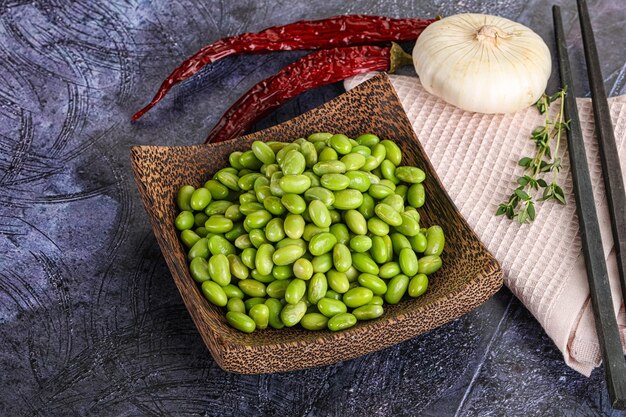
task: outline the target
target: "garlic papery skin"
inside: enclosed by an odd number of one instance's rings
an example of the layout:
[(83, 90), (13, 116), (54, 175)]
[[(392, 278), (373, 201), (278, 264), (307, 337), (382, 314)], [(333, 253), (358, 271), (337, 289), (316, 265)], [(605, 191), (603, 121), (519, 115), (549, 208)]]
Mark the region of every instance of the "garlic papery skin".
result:
[(444, 18), (429, 25), (418, 38), (413, 51), (414, 66), (423, 86), (427, 91), (464, 110), (483, 113), (511, 113), (525, 108), (535, 103), (544, 92), (551, 72), (551, 57), (549, 49), (541, 37), (525, 26), (501, 17), (479, 14), (460, 14)]

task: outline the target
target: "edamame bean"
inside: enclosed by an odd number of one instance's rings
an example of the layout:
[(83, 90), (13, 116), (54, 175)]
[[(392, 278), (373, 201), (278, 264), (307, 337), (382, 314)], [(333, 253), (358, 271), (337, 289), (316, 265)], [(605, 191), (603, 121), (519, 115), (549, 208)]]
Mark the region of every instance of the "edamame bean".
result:
[(418, 260), (416, 255), (412, 248), (403, 248), (399, 254), (399, 262), (398, 262), (403, 273), (409, 276), (413, 276), (417, 273), (418, 265)]
[(337, 331), (344, 330), (353, 326), (357, 323), (357, 319), (353, 314), (349, 313), (342, 313), (334, 316), (330, 318), (327, 324), (329, 330), (333, 331)]
[(197, 257), (208, 258), (209, 252), (208, 241), (206, 238), (202, 238), (196, 242), (191, 248), (188, 253), (188, 260), (192, 261), (191, 260)]
[(286, 265), (278, 266), (280, 265), (275, 265), (272, 270), (272, 277), (277, 280), (286, 280), (293, 277), (294, 276), (293, 272), (292, 267), (291, 265)]
[(190, 273), (192, 277), (196, 282), (201, 283), (210, 280), (211, 277), (209, 272), (207, 263), (205, 259), (201, 257), (196, 257), (191, 260), (189, 268), (190, 269)]
[(272, 214), (278, 216), (282, 215), (285, 211), (285, 208), (282, 203), (281, 199), (272, 195), (262, 199), (264, 208)]
[(428, 279), (427, 275), (423, 274), (416, 274), (410, 281), (408, 287), (408, 292), (409, 296), (414, 297), (418, 297), (425, 293), (428, 287)]
[(246, 311), (245, 305), (243, 300), (239, 298), (233, 298), (228, 300), (226, 307), (228, 311), (234, 311), (242, 313), (245, 313)]
[(279, 183), (280, 189), (285, 193), (297, 194), (301, 194), (305, 192), (311, 185), (311, 181), (309, 177), (305, 175), (299, 174), (297, 175), (286, 175), (279, 179)]
[(336, 270), (340, 272), (344, 272), (348, 270), (352, 264), (351, 253), (349, 249), (346, 245), (341, 243), (336, 243), (333, 249), (333, 263)]
[(357, 308), (352, 311), (352, 313), (356, 318), (358, 320), (370, 320), (378, 318), (382, 316), (384, 312), (384, 308), (380, 305), (372, 304), (367, 304), (369, 305), (364, 305)]
[(369, 273), (375, 275), (379, 275), (379, 266), (375, 263), (373, 259), (366, 254), (362, 253), (352, 253), (352, 263), (357, 270), (364, 273)]
[(386, 279), (392, 278), (397, 275), (401, 273), (401, 269), (399, 263), (391, 261), (380, 266), (378, 277)]
[(370, 178), (364, 173), (360, 171), (348, 171), (345, 175), (349, 180), (348, 187), (356, 190), (362, 192), (367, 192), (370, 187), (371, 183)]
[(400, 165), (402, 158), (402, 152), (398, 146), (394, 142), (390, 140), (384, 140), (380, 142), (385, 148), (386, 152), (386, 158), (392, 162), (396, 166)]
[(322, 314), (312, 312), (314, 313), (308, 313), (303, 316), (300, 322), (302, 327), (308, 330), (321, 330), (327, 328), (328, 318)]
[(344, 155), (350, 153), (352, 146), (348, 137), (342, 134), (335, 134), (328, 140), (328, 144), (338, 153)]
[(247, 215), (244, 221), (244, 226), (248, 229), (258, 229), (263, 228), (272, 218), (272, 214), (265, 210), (258, 210)]
[(418, 260), (418, 273), (428, 275), (432, 274), (441, 268), (442, 264), (442, 261), (440, 257), (435, 255), (428, 255), (423, 257)]
[(203, 210), (210, 202), (212, 198), (210, 191), (207, 189), (202, 187), (195, 190), (192, 194), (190, 198), (190, 205), (191, 209), (198, 211)]
[(267, 305), (263, 304), (257, 304), (252, 307), (249, 312), (249, 316), (253, 319), (258, 329), (263, 329), (267, 328), (269, 320), (269, 309)]
[(195, 189), (192, 185), (184, 185), (178, 191), (176, 200), (179, 210), (184, 211), (191, 211), (192, 209), (190, 202)]
[(222, 215), (212, 215), (205, 223), (205, 229), (210, 233), (214, 233), (218, 234), (221, 233), (225, 233), (229, 231), (233, 228), (233, 221), (227, 218)]
[(423, 206), (425, 202), (425, 192), (424, 185), (420, 183), (412, 184), (409, 188), (407, 192), (407, 200), (410, 205), (416, 208), (419, 208)]
[(299, 150), (293, 149), (288, 152), (285, 157), (280, 164), (282, 171), (285, 176), (294, 175), (298, 175), (303, 173), (306, 167), (306, 161), (304, 156)]
[(187, 229), (182, 231), (180, 237), (184, 244), (187, 248), (191, 248), (201, 238), (197, 233), (191, 230)]
[(329, 140), (333, 135), (332, 133), (322, 132), (318, 132), (312, 134), (308, 136), (307, 140), (314, 143), (317, 142), (325, 142)]
[(364, 165), (367, 157), (359, 153), (354, 152), (354, 147), (353, 152), (342, 157), (340, 161), (344, 163), (348, 172), (353, 171), (360, 169)]
[(347, 306), (341, 301), (336, 299), (324, 297), (317, 302), (317, 306), (320, 312), (327, 317), (332, 317), (338, 314), (345, 313), (347, 312)]
[(367, 224), (369, 232), (376, 236), (385, 236), (389, 234), (389, 225), (378, 217), (373, 217), (367, 220)]
[(335, 197), (335, 200), (333, 204), (334, 208), (341, 210), (358, 209), (363, 201), (363, 194), (355, 189), (345, 189), (334, 193)]
[(380, 142), (380, 139), (376, 135), (369, 133), (365, 133), (367, 134), (363, 134), (356, 138), (356, 141), (361, 145), (363, 145), (371, 148), (373, 146)]
[(416, 236), (419, 232), (420, 229), (419, 224), (414, 218), (409, 215), (405, 213), (400, 214), (402, 221), (401, 225), (395, 227), (396, 231), (397, 231), (408, 237), (412, 236)]
[(440, 226), (435, 225), (428, 228), (426, 235), (427, 245), (424, 251), (424, 255), (431, 255), (440, 256), (443, 251), (445, 243), (445, 238), (443, 230)]
[(256, 297), (258, 298), (266, 296), (266, 286), (265, 284), (254, 279), (245, 279), (238, 282), (237, 284), (241, 291), (246, 295), (250, 297)]
[(314, 273), (325, 273), (331, 269), (333, 265), (332, 253), (326, 253), (319, 256), (315, 256), (311, 261), (313, 266)]
[(227, 257), (223, 254), (218, 254), (211, 257), (208, 262), (208, 270), (213, 281), (223, 287), (229, 284), (231, 280), (230, 264)]
[(384, 303), (384, 299), (380, 296), (374, 295), (372, 298), (372, 299), (369, 304), (372, 305), (378, 305), (382, 306)]
[(376, 263), (381, 264), (387, 261), (388, 256), (387, 247), (383, 239), (383, 237), (379, 236), (373, 236), (371, 239), (371, 246), (370, 253), (372, 257)]
[(303, 213), (306, 209), (306, 203), (304, 199), (300, 196), (296, 194), (284, 194), (281, 199), (283, 205), (290, 213), (295, 214), (299, 214)]
[(371, 238), (367, 236), (362, 235), (359, 235), (352, 237), (349, 243), (351, 249), (356, 252), (366, 252), (372, 248), (373, 243)]
[(363, 201), (361, 205), (358, 209), (359, 212), (363, 215), (365, 219), (369, 219), (373, 217), (375, 215), (374, 211), (375, 203), (374, 199), (368, 194), (363, 194)]
[(271, 242), (277, 242), (285, 238), (284, 222), (282, 218), (274, 218), (268, 222), (265, 228), (265, 235), (267, 240)]
[(252, 151), (258, 160), (267, 165), (274, 163), (275, 159), (275, 154), (273, 150), (266, 143), (259, 141), (254, 141), (251, 146)]
[(283, 308), (282, 303), (277, 299), (271, 298), (264, 301), (264, 305), (268, 306), (269, 311), (269, 315), (268, 320), (269, 326), (275, 329), (280, 329), (285, 327), (280, 318), (280, 314)]
[(304, 258), (300, 258), (294, 262), (293, 267), (293, 272), (296, 277), (297, 278), (305, 280), (310, 280), (313, 275), (313, 267), (312, 262)]
[(329, 227), (331, 224), (331, 219), (329, 210), (323, 202), (319, 200), (314, 200), (310, 202), (308, 210), (311, 219), (315, 225), (321, 228)]
[(424, 171), (416, 167), (408, 166), (398, 166), (395, 171), (396, 177), (402, 181), (409, 183), (422, 183), (425, 179), (425, 175)]
[(292, 279), (287, 287), (284, 296), (287, 303), (291, 304), (295, 304), (299, 302), (303, 298), (307, 288), (306, 286), (306, 282), (300, 279)]
[(227, 258), (229, 262), (231, 276), (234, 276), (239, 279), (245, 279), (249, 277), (250, 273), (248, 268), (242, 261), (238, 255), (232, 254), (228, 254)]
[(286, 327), (292, 327), (299, 323), (302, 318), (305, 314), (307, 309), (307, 305), (304, 301), (300, 301), (295, 304), (288, 304), (284, 306), (280, 314), (281, 320)]
[[(294, 263), (298, 259), (303, 256), (307, 249), (299, 245), (287, 245), (276, 250), (273, 254), (272, 261), (277, 265), (289, 265)], [(257, 259), (259, 255), (257, 252)]]
[(298, 239), (302, 237), (306, 225), (304, 220), (302, 216), (298, 214), (290, 214), (286, 216), (283, 226), (285, 234), (290, 238), (294, 239)]
[(190, 211), (183, 211), (179, 213), (175, 220), (175, 224), (176, 228), (180, 231), (190, 229), (194, 227), (195, 219), (193, 213)]
[(317, 256), (324, 254), (332, 250), (337, 241), (336, 237), (330, 233), (326, 232), (322, 232), (313, 236), (310, 241), (308, 247), (309, 251), (312, 255)]
[(221, 288), (227, 296), (229, 299), (234, 298), (238, 298), (243, 299), (244, 295), (243, 291), (236, 286), (232, 284), (229, 284)]
[(328, 286), (334, 291), (340, 294), (346, 293), (348, 291), (350, 284), (345, 273), (332, 269), (326, 273), (326, 277), (328, 282)]
[(347, 211), (344, 216), (344, 219), (348, 228), (354, 233), (358, 235), (366, 235), (368, 230), (367, 225), (367, 221), (363, 215), (363, 214), (356, 210), (352, 209)]
[(350, 308), (356, 308), (369, 303), (374, 295), (371, 289), (364, 287), (356, 287), (351, 289), (345, 293), (342, 299), (345, 305)]
[(409, 278), (405, 275), (399, 274), (401, 275), (397, 275), (390, 280), (387, 286), (387, 291), (384, 296), (385, 301), (390, 304), (397, 304), (401, 299), (404, 295), (407, 289), (409, 282)]
[(321, 176), (320, 183), (324, 188), (334, 191), (345, 190), (350, 184), (350, 178), (345, 175), (341, 174), (325, 174)]
[(359, 274), (358, 280), (359, 284), (363, 287), (370, 289), (374, 295), (378, 295), (380, 296), (385, 294), (387, 290), (387, 286), (384, 280), (375, 275), (365, 273)]
[(342, 174), (346, 172), (346, 167), (344, 163), (338, 160), (322, 160), (320, 154), (320, 161), (312, 167), (313, 171), (316, 175), (321, 176), (325, 174), (331, 174), (333, 173), (338, 174)]
[(318, 301), (325, 297), (328, 287), (327, 280), (326, 276), (322, 273), (315, 273), (312, 277), (309, 283), (307, 291), (307, 297), (309, 302), (316, 305)]
[(256, 328), (255, 322), (252, 318), (245, 314), (240, 312), (234, 311), (230, 311), (226, 314), (226, 318), (229, 324), (234, 328), (240, 331), (247, 333), (252, 333)]
[(392, 207), (384, 203), (380, 203), (375, 206), (375, 212), (378, 217), (386, 223), (391, 226), (400, 226), (402, 223), (402, 219), (399, 213), (392, 208)]
[(271, 244), (265, 243), (258, 248), (255, 259), (255, 267), (258, 272), (263, 275), (267, 275), (271, 274), (274, 265), (273, 258), (275, 251), (274, 247)]
[(217, 306), (222, 307), (226, 306), (228, 299), (224, 291), (221, 286), (216, 283), (212, 281), (204, 281), (201, 286), (201, 289), (205, 298), (213, 304)]

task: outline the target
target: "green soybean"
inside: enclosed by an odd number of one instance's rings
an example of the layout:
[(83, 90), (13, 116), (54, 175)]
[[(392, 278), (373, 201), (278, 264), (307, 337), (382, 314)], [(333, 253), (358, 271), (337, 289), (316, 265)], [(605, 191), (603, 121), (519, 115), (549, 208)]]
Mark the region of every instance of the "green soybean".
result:
[(344, 272), (348, 270), (352, 264), (351, 253), (349, 249), (346, 245), (341, 243), (337, 243), (333, 249), (333, 263), (336, 270), (340, 272)]
[(410, 281), (408, 287), (408, 293), (410, 297), (418, 297), (425, 293), (428, 287), (428, 279), (427, 275), (423, 274), (416, 274)]
[(267, 328), (269, 321), (269, 309), (267, 305), (263, 304), (257, 304), (252, 307), (249, 312), (249, 316), (254, 320), (257, 329), (263, 329)]
[(191, 211), (192, 209), (190, 202), (195, 189), (192, 185), (183, 185), (179, 190), (177, 194), (176, 202), (179, 210), (184, 211)]
[(416, 208), (419, 208), (423, 206), (425, 202), (425, 189), (423, 184), (419, 183), (416, 184), (412, 184), (409, 188), (407, 192), (407, 200), (410, 205)]
[(331, 224), (331, 218), (329, 210), (323, 202), (319, 200), (314, 200), (310, 202), (308, 210), (311, 219), (315, 225), (321, 228), (329, 227)]
[(265, 300), (264, 305), (268, 306), (269, 312), (268, 322), (269, 326), (275, 329), (280, 329), (285, 327), (280, 318), (280, 314), (283, 308), (282, 304), (279, 300), (274, 298), (269, 299)]
[(362, 253), (352, 253), (352, 263), (357, 270), (364, 273), (369, 273), (374, 275), (378, 275), (379, 271), (379, 267), (378, 266), (371, 257), (366, 254)]
[(181, 231), (193, 228), (195, 223), (195, 219), (193, 213), (190, 211), (183, 211), (175, 218), (175, 225), (177, 229)]
[(329, 330), (333, 331), (337, 331), (344, 330), (353, 326), (357, 323), (357, 318), (353, 314), (349, 313), (342, 313), (334, 316), (330, 318), (327, 324)]
[(208, 301), (217, 306), (222, 307), (226, 306), (228, 299), (224, 291), (221, 286), (216, 283), (212, 281), (204, 281), (201, 286), (202, 293)]
[(325, 188), (333, 191), (337, 191), (346, 189), (350, 184), (351, 179), (347, 176), (342, 174), (336, 174), (330, 173), (332, 174), (325, 174), (321, 176), (320, 181), (321, 186)]
[(442, 261), (440, 257), (435, 255), (428, 255), (423, 257), (418, 260), (418, 273), (428, 275), (432, 274), (441, 268), (442, 264)]
[(356, 318), (358, 320), (370, 320), (378, 318), (382, 316), (384, 312), (384, 308), (380, 305), (372, 304), (367, 304), (369, 305), (364, 305), (354, 309), (352, 313)]
[(324, 297), (317, 302), (317, 306), (320, 312), (327, 317), (332, 317), (338, 314), (345, 313), (347, 312), (347, 306), (341, 301), (336, 299)]
[(416, 274), (418, 269), (418, 260), (416, 255), (412, 248), (403, 248), (399, 254), (399, 262), (398, 262), (403, 273), (409, 276), (412, 276)]
[(409, 183), (420, 183), (424, 181), (426, 177), (424, 171), (416, 167), (408, 166), (400, 166), (396, 168), (395, 173), (396, 177), (402, 181)]
[[(273, 254), (272, 260), (274, 264), (279, 265), (289, 265), (294, 263), (298, 259), (303, 256), (306, 251), (306, 248), (299, 245), (287, 245), (276, 250)], [(257, 252), (257, 259), (259, 255)]]
[(192, 261), (191, 260), (197, 257), (207, 258), (209, 254), (208, 241), (206, 238), (202, 238), (196, 242), (191, 248), (188, 253), (188, 260)]
[(389, 281), (388, 285), (388, 289), (384, 296), (385, 301), (390, 304), (397, 304), (402, 298), (406, 292), (409, 282), (409, 278), (405, 275), (400, 274), (394, 277)]
[(265, 284), (254, 279), (245, 279), (239, 281), (237, 285), (243, 293), (251, 297), (266, 297), (266, 286)]
[(426, 235), (427, 245), (424, 251), (424, 255), (431, 255), (440, 256), (444, 249), (445, 242), (445, 238), (443, 230), (440, 226), (435, 225), (428, 228)]
[(347, 307), (352, 308), (360, 307), (369, 303), (374, 295), (372, 290), (365, 287), (360, 287), (358, 286), (347, 291), (344, 295), (342, 299), (344, 303)]
[(284, 297), (288, 304), (295, 304), (301, 300), (304, 296), (306, 292), (307, 287), (306, 286), (306, 282), (300, 279), (292, 279), (288, 285), (285, 291)]
[(322, 314), (313, 312), (314, 313), (308, 313), (303, 316), (300, 322), (301, 326), (306, 329), (314, 331), (315, 330), (321, 330), (327, 328), (328, 318)]
[(365, 252), (369, 251), (372, 247), (373, 243), (372, 238), (362, 235), (358, 235), (351, 238), (349, 242), (350, 247), (353, 251), (358, 252)]
[(355, 189), (347, 189), (335, 192), (335, 200), (333, 204), (334, 208), (341, 210), (358, 209), (363, 201), (363, 194)]
[(323, 232), (313, 236), (310, 241), (308, 247), (309, 251), (312, 255), (317, 256), (324, 254), (331, 251), (337, 242), (336, 237), (332, 234), (327, 232)]
[(326, 276), (322, 273), (315, 273), (312, 277), (309, 283), (307, 290), (307, 297), (309, 302), (316, 305), (318, 301), (325, 297), (328, 287), (327, 280)]
[(180, 237), (184, 244), (187, 248), (191, 248), (196, 242), (202, 238), (195, 232), (191, 230), (187, 229), (182, 231)]
[(375, 275), (365, 273), (359, 274), (358, 280), (359, 284), (363, 287), (370, 289), (374, 295), (384, 295), (387, 290), (387, 286), (384, 280)]
[(293, 273), (297, 279), (310, 280), (313, 275), (313, 267), (312, 262), (304, 258), (300, 258), (293, 263)]
[(288, 304), (284, 306), (280, 314), (281, 320), (286, 327), (292, 327), (299, 323), (302, 318), (305, 314), (307, 309), (307, 305), (304, 301), (300, 301), (295, 304)]
[(255, 259), (255, 265), (256, 269), (259, 273), (263, 275), (267, 275), (271, 274), (274, 264), (273, 259), (273, 255), (275, 251), (274, 247), (271, 244), (265, 243), (258, 248)]
[(208, 270), (213, 281), (221, 286), (225, 286), (229, 284), (231, 280), (230, 264), (228, 258), (223, 254), (218, 254), (211, 257), (208, 262)]
[(233, 311), (243, 313), (247, 312), (246, 311), (245, 305), (243, 300), (239, 298), (230, 298), (227, 303), (226, 307), (228, 311)]
[(191, 260), (189, 267), (191, 276), (196, 282), (201, 283), (210, 280), (211, 278), (206, 260), (201, 257), (196, 257)]
[(346, 274), (338, 271), (333, 268), (326, 273), (326, 277), (328, 282), (328, 286), (334, 291), (340, 294), (346, 293), (348, 291), (350, 284)]
[(255, 322), (252, 318), (245, 314), (241, 312), (234, 311), (230, 311), (226, 314), (226, 318), (229, 324), (234, 328), (240, 331), (247, 333), (252, 333), (256, 328)]

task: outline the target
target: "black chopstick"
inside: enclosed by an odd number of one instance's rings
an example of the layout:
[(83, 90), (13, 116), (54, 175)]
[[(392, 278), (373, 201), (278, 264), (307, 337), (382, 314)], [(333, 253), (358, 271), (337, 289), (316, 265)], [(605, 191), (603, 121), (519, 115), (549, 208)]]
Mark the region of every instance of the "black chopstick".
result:
[(570, 122), (570, 129), (567, 135), (568, 145), (576, 204), (585, 261), (597, 334), (604, 364), (605, 376), (611, 404), (614, 408), (626, 409), (626, 366), (614, 311), (600, 231), (593, 194), (591, 181), (576, 102), (573, 90), (572, 76), (559, 7), (553, 5), (553, 15), (561, 84), (569, 89), (565, 98), (565, 113)]
[(626, 193), (610, 113), (593, 32), (586, 2), (585, 0), (577, 0), (578, 10), (592, 100), (595, 123), (595, 130), (599, 145), (603, 175), (609, 208), (615, 252), (622, 293), (622, 298), (626, 303)]

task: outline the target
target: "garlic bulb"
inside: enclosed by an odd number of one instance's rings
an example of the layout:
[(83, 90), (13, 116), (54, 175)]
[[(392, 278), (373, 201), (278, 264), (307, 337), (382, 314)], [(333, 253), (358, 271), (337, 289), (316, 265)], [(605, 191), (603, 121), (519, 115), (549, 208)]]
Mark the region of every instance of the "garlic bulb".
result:
[(549, 49), (543, 40), (532, 30), (518, 23), (496, 16), (477, 14), (460, 14), (444, 18), (428, 26), (418, 38), (413, 53), (414, 66), (422, 84), (427, 91), (464, 110), (485, 113), (506, 113), (518, 111), (535, 103), (545, 90), (551, 71), (551, 58)]

